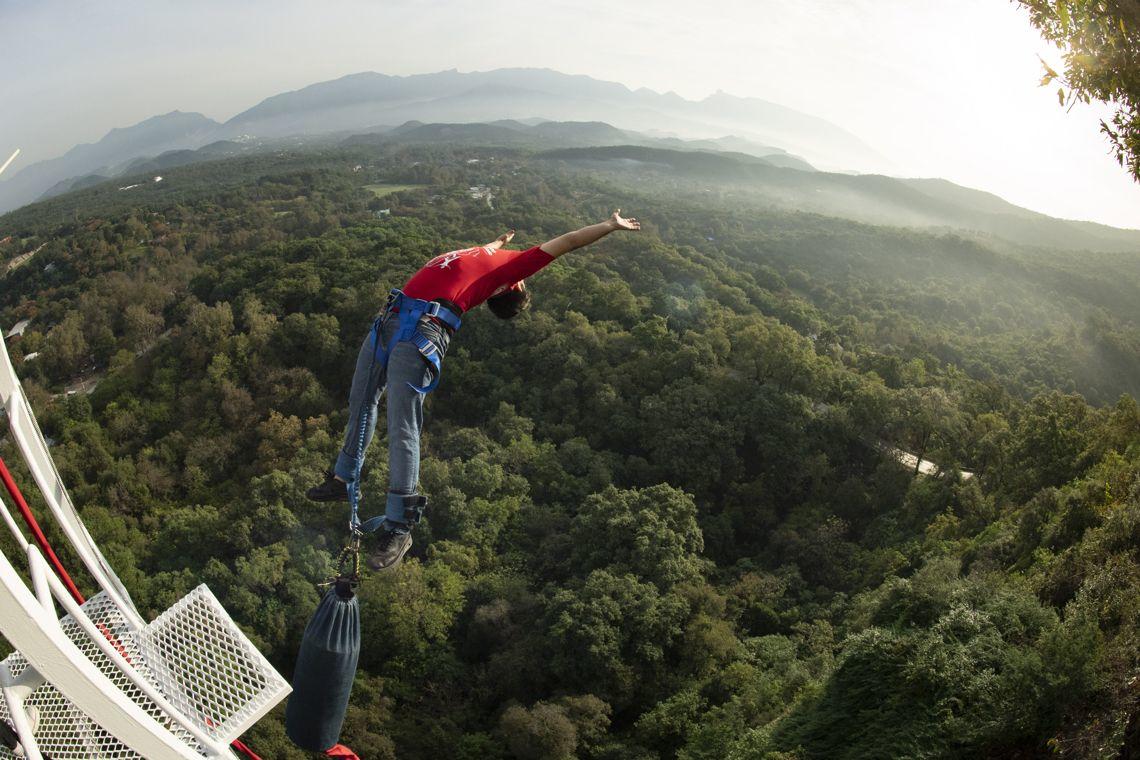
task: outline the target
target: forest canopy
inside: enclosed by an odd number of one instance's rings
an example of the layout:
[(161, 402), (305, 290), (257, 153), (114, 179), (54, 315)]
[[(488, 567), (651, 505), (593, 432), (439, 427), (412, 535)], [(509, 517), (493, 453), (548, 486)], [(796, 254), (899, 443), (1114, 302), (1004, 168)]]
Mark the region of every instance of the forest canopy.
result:
[[(343, 538), (344, 511), (304, 500), (338, 446), (355, 350), (386, 293), (433, 255), (519, 229), (515, 244), (531, 245), (622, 207), (637, 214), (645, 230), (563, 258), (532, 279), (533, 309), (509, 323), (477, 310), (466, 316), (428, 406), (421, 485), (431, 502), (410, 556), (396, 572), (366, 578), (361, 590), (364, 646), (343, 739), (364, 758), (787, 758), (1101, 756), (1136, 750), (1140, 558), (1140, 310), (1135, 256), (1048, 250), (961, 231), (892, 228), (773, 208), (738, 183), (585, 169), (516, 150), (436, 147), (346, 148), (182, 166), (133, 197), (91, 187), (0, 218), (5, 260), (44, 246), (2, 281), (1, 325), (32, 320), (8, 346), (88, 528), (149, 616), (205, 581), (260, 648), (288, 676), (303, 629)], [(304, 758), (284, 737), (281, 709), (254, 727), (248, 740), (266, 758)], [(387, 464), (374, 453), (364, 474), (365, 513), (382, 512)], [(898, 449), (933, 463), (926, 475), (898, 460)]]

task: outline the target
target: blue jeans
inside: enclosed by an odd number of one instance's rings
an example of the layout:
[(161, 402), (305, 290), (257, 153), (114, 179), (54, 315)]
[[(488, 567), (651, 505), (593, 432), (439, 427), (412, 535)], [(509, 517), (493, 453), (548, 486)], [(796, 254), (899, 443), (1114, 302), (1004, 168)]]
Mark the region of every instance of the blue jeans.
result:
[[(349, 416), (343, 446), (334, 468), (335, 475), (346, 481), (353, 481), (374, 434), (380, 395), (387, 385), (387, 419), (389, 458), (389, 494), (415, 495), (418, 482), (424, 395), (409, 387), (409, 383), (421, 387), (430, 381), (433, 370), (413, 343), (399, 342), (389, 355), (386, 367), (376, 361), (372, 330), (368, 332), (358, 355), (349, 398)], [(419, 324), (419, 331), (436, 345), (442, 359), (451, 338), (444, 327), (425, 317)], [(384, 320), (380, 332), (382, 345), (387, 345), (399, 327), (398, 315)], [(366, 415), (363, 447), (360, 444), (361, 415)]]

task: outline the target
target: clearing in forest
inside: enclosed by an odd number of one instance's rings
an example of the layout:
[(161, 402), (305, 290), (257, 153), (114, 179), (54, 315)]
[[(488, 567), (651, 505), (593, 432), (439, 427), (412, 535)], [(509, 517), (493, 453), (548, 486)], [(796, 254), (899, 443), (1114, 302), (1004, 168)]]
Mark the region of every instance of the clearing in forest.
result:
[(387, 196), (396, 192), (420, 189), (428, 185), (376, 183), (363, 186), (378, 198), (382, 198)]

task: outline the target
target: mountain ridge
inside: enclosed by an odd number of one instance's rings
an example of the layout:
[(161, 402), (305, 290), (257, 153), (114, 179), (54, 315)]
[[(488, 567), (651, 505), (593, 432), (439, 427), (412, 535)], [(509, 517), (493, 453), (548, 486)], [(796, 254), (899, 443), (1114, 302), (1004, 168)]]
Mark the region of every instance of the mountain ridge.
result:
[[(1015, 205), (989, 193), (959, 186), (945, 180), (897, 178), (874, 174), (858, 175), (818, 171), (791, 155), (731, 139), (715, 141), (715, 151), (704, 141), (666, 140), (619, 130), (607, 124), (583, 122), (541, 122), (532, 126), (511, 119), (492, 123), (458, 124), (411, 122), (341, 139), (316, 140), (306, 144), (287, 141), (263, 144), (217, 141), (195, 151), (177, 150), (131, 162), (127, 170), (113, 178), (85, 175), (44, 192), (44, 200), (106, 181), (109, 192), (181, 166), (249, 155), (320, 154), (344, 171), (373, 162), (376, 158), (423, 146), (438, 146), (450, 152), (459, 163), (504, 151), (504, 158), (529, 152), (537, 162), (553, 161), (579, 171), (610, 176), (634, 193), (646, 185), (669, 185), (697, 199), (712, 186), (732, 203), (734, 197), (758, 208), (776, 208), (851, 220), (871, 225), (951, 232), (971, 237), (999, 239), (1011, 244), (1064, 252), (1089, 251), (1130, 254), (1140, 253), (1140, 231), (1119, 229), (1093, 223), (1056, 219)], [(177, 173), (166, 177), (163, 187), (179, 185)], [(727, 150), (739, 146), (751, 152)]]
[(111, 129), (97, 142), (77, 144), (61, 156), (31, 164), (0, 182), (0, 211), (7, 211), (34, 200), (66, 180), (95, 174), (110, 176), (133, 159), (146, 155), (156, 155), (170, 150), (195, 149), (212, 142), (211, 137), (222, 124), (199, 113), (176, 111), (150, 117), (133, 125)]
[[(98, 177), (113, 178), (272, 147), (274, 140), (296, 148), (298, 138), (353, 146), (399, 142), (481, 144), (541, 150), (598, 147), (648, 148), (737, 154), (719, 167), (751, 181), (759, 177), (771, 188), (791, 188), (802, 209), (884, 224), (961, 227), (991, 231), (998, 228), (1016, 242), (1076, 249), (1106, 246), (1112, 250), (1140, 251), (1139, 234), (1089, 222), (1058, 220), (1014, 205), (997, 196), (938, 179), (891, 178), (875, 174), (855, 175), (825, 171), (814, 180), (799, 175), (817, 170), (809, 155), (797, 154), (788, 135), (813, 128), (815, 136), (857, 140), (826, 120), (758, 98), (732, 96), (720, 90), (698, 100), (547, 69), (516, 68), (464, 73), (456, 70), (401, 76), (363, 71), (270, 96), (222, 123), (193, 112), (172, 111), (106, 133), (99, 141), (75, 146), (62, 156), (34, 164), (0, 182), (0, 212), (92, 184)], [(844, 211), (856, 201), (842, 196), (850, 191), (885, 203), (877, 215)], [(574, 109), (611, 112), (615, 118), (550, 118)], [(682, 139), (693, 124), (703, 125), (706, 137)], [(756, 138), (759, 123), (776, 139), (766, 142)], [(621, 118), (649, 125), (645, 131), (625, 127)], [(1041, 229), (1063, 230), (1064, 235), (1056, 241)], [(699, 158), (667, 161), (701, 167)], [(463, 118), (435, 118), (441, 114), (454, 114)], [(765, 167), (739, 168), (759, 161)], [(831, 198), (812, 196), (826, 190)], [(203, 152), (211, 144), (221, 148)]]
[(848, 167), (881, 163), (881, 158), (855, 136), (828, 121), (759, 99), (715, 94), (702, 101), (689, 100), (672, 93), (661, 94), (647, 88), (632, 90), (623, 84), (540, 68), (508, 68), (474, 72), (445, 71), (401, 76), (363, 71), (269, 96), (221, 123), (199, 114), (176, 111), (148, 118), (131, 126), (112, 129), (96, 142), (77, 145), (61, 156), (35, 163), (0, 181), (0, 213), (32, 201), (65, 179), (99, 173), (107, 176), (129, 161), (171, 150), (194, 149), (219, 140), (264, 139), (363, 132), (378, 124), (400, 124), (413, 119), (429, 123), (468, 123), (540, 117), (549, 121), (600, 121), (627, 130), (659, 129), (686, 138), (716, 139), (730, 134), (803, 156), (809, 162)]

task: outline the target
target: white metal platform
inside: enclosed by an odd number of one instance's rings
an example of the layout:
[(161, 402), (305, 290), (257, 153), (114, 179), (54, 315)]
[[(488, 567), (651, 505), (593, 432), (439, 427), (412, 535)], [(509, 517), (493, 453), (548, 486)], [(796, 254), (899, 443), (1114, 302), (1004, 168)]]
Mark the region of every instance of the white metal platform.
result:
[[(94, 760), (100, 758), (153, 760), (234, 757), (228, 745), (289, 694), (290, 687), (238, 628), (206, 585), (199, 586), (149, 624), (144, 622), (126, 590), (90, 536), (68, 494), (22, 390), (0, 334), (0, 400), (12, 435), (53, 517), (101, 591), (79, 606), (36, 548), (29, 543), (1, 498), (0, 515), (24, 553), (31, 585), (17, 572), (11, 558), (0, 552), (0, 633), (17, 651), (0, 664), (0, 717), (11, 725), (20, 738), (25, 757), (31, 760)], [(35, 707), (39, 717), (34, 730), (27, 718), (29, 705)], [(15, 757), (12, 752), (0, 745), (0, 760)], [(57, 605), (66, 613), (61, 620)]]
[[(182, 716), (187, 716), (219, 745), (228, 745), (287, 694), (290, 688), (233, 623), (205, 584), (198, 587), (141, 631), (132, 631), (105, 594), (98, 594), (81, 607), (107, 640), (151, 683)], [(57, 760), (87, 760), (91, 758), (144, 759), (94, 722), (47, 682), (34, 690), (25, 703), (37, 708), (39, 715), (36, 737), (40, 751)], [(139, 689), (70, 616), (60, 622), (67, 637), (132, 701), (201, 756), (206, 749), (170, 715)], [(3, 662), (16, 678), (27, 668), (27, 660), (17, 652)], [(0, 718), (11, 722), (6, 702), (0, 696)], [(0, 747), (0, 759), (14, 757), (9, 751)]]

